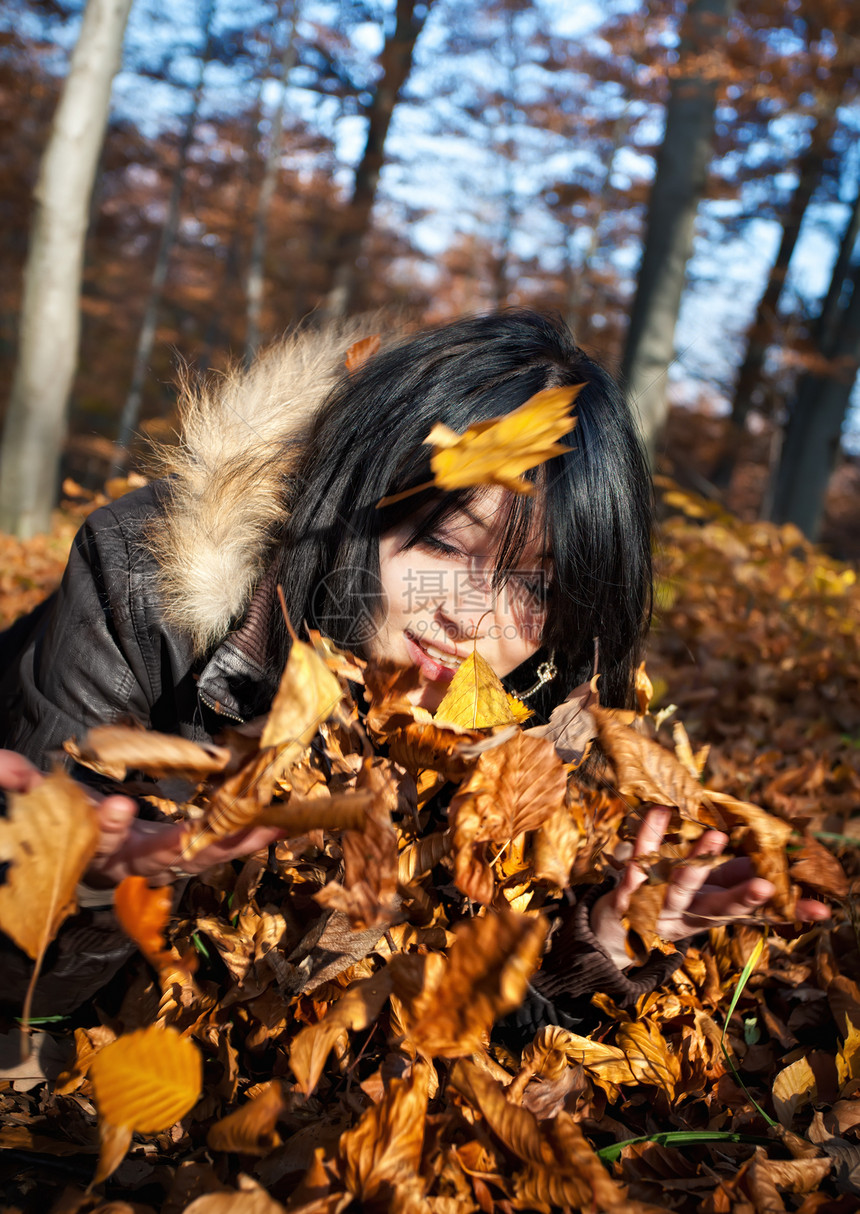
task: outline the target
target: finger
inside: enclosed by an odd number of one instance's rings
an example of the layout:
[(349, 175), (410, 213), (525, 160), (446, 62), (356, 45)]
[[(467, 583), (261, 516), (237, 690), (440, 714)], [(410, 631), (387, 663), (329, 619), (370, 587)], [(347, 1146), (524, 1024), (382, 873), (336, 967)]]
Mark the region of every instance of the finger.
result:
[(725, 921), (730, 919), (744, 917), (769, 900), (775, 892), (775, 886), (767, 880), (756, 877), (727, 889), (708, 890), (709, 892), (695, 899), (689, 908), (689, 914), (704, 919)]
[(100, 840), (97, 852), (97, 856), (111, 856), (119, 850), (127, 839), (137, 815), (137, 804), (126, 796), (114, 795), (105, 798), (97, 807), (97, 811), (100, 834)]
[[(693, 898), (708, 880), (713, 870), (706, 866), (682, 863), (673, 869), (664, 901), (664, 910), (668, 912), (683, 912), (687, 910)], [(702, 835), (690, 851), (688, 859), (702, 858), (711, 855), (719, 855), (728, 841), (728, 836), (716, 830), (709, 830)]]
[(825, 903), (812, 899), (799, 899), (796, 904), (795, 909), (796, 918), (803, 921), (821, 922), (831, 917), (830, 907)]
[(696, 895), (705, 883), (709, 875), (709, 871), (707, 867), (700, 865), (681, 865), (674, 869), (666, 890), (663, 907), (664, 911), (674, 913), (687, 911)]
[(689, 858), (696, 858), (701, 856), (720, 855), (729, 841), (728, 836), (719, 830), (707, 830), (696, 842), (689, 852)]
[(27, 793), (41, 783), (44, 777), (33, 764), (23, 756), (13, 751), (7, 750), (0, 750), (0, 789), (11, 792)]
[(709, 883), (724, 888), (729, 888), (748, 880), (755, 876), (755, 870), (751, 861), (745, 857), (734, 857), (710, 871)]
[(663, 842), (663, 837), (671, 819), (671, 807), (656, 806), (649, 809), (642, 820), (642, 824), (638, 832), (634, 848), (634, 857), (639, 857), (651, 854), (657, 851)]

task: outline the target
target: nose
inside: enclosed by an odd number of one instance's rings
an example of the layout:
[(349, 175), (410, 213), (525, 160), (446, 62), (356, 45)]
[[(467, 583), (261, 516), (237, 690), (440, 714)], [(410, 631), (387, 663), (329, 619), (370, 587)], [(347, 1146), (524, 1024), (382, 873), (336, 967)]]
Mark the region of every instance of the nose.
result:
[(488, 614), (487, 610), (480, 612), (473, 611), (465, 612), (458, 612), (455, 605), (449, 598), (438, 603), (434, 617), (434, 621), (450, 642), (455, 644), (465, 641), (474, 641), (482, 639), (487, 633), (478, 631), (482, 619)]

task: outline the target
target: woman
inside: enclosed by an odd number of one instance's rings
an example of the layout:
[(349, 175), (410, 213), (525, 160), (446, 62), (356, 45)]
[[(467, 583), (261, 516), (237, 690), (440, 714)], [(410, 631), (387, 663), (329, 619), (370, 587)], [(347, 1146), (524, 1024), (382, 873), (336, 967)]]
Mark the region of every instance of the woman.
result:
[[(291, 643), (275, 594), (282, 586), (290, 620), (319, 627), (326, 635), (365, 656), (418, 665), (425, 679), (420, 701), (433, 709), (458, 663), (475, 646), (541, 719), (592, 671), (597, 638), (603, 704), (627, 707), (650, 611), (651, 484), (632, 417), (610, 375), (578, 349), (563, 324), (526, 310), (467, 319), (393, 342), (350, 372), (339, 371), (354, 334), (302, 335), (258, 363), (247, 376), (227, 378), (217, 395), (185, 398), (183, 439), (164, 479), (92, 514), (76, 539), (62, 587), (53, 602), (31, 621), (12, 687), (9, 745), (44, 768), (62, 742), (94, 725), (132, 717), (151, 728), (204, 741), (228, 723), (262, 714), (270, 704)], [(530, 472), (536, 491), (527, 497), (484, 487), (450, 494), (428, 489), (400, 496), (430, 479), (426, 435), (440, 421), (457, 432), (515, 409), (545, 387), (582, 385), (575, 403), (576, 426), (566, 452)], [(102, 805), (106, 844), (90, 878), (108, 885), (130, 871), (164, 877), (178, 858), (178, 827), (137, 822), (132, 802), (113, 796)], [(748, 913), (772, 894), (771, 884), (731, 868), (729, 886), (702, 886), (705, 868), (687, 869), (677, 874), (663, 931), (677, 940), (699, 925)], [(603, 894), (591, 910), (598, 953), (626, 966), (619, 916), (642, 874), (632, 865), (616, 889)], [(259, 830), (235, 837), (196, 858), (194, 870), (264, 845), (276, 833)], [(651, 850), (667, 822), (658, 810), (646, 819), (639, 849)], [(701, 853), (719, 853), (726, 838), (711, 830), (699, 843)]]

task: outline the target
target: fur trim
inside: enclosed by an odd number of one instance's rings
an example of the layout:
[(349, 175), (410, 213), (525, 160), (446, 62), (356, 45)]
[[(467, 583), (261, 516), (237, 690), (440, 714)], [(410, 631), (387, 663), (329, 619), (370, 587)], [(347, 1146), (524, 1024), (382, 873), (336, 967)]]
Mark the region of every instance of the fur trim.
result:
[(148, 536), (148, 546), (159, 566), (158, 587), (166, 621), (192, 639), (195, 652), (201, 655), (221, 640), (242, 615), (265, 566), (273, 532), (284, 516), (284, 480), (296, 458), (315, 413), (343, 371), (348, 346), (374, 330), (364, 321), (298, 332), (262, 354), (248, 370), (236, 369), (198, 384), (184, 381), (179, 402), (179, 444), (157, 449), (161, 474), (170, 477), (166, 510)]

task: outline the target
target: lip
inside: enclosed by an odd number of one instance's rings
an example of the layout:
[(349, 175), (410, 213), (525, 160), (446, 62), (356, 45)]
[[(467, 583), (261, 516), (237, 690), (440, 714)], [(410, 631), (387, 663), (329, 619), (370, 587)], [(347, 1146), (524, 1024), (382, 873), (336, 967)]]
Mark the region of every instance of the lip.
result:
[[(407, 631), (403, 633), (411, 662), (420, 668), (425, 677), (432, 681), (441, 681), (450, 682), (453, 678), (456, 671), (431, 657), (429, 653), (421, 646), (420, 642)], [(438, 644), (434, 641), (434, 647), (460, 661), (464, 660), (461, 654), (452, 646)]]

